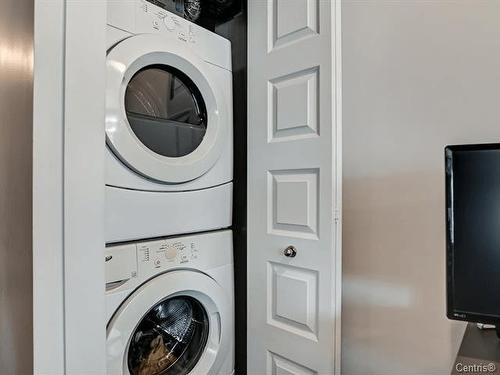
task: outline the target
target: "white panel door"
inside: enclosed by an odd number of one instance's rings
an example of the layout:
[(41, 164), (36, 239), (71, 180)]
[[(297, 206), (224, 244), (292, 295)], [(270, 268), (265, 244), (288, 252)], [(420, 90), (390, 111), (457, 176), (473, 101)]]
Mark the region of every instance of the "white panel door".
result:
[(248, 6), (248, 204), (248, 375), (331, 375), (339, 373), (340, 305), (340, 186), (341, 177), (340, 164), (340, 23), (339, 4), (334, 0), (251, 0)]

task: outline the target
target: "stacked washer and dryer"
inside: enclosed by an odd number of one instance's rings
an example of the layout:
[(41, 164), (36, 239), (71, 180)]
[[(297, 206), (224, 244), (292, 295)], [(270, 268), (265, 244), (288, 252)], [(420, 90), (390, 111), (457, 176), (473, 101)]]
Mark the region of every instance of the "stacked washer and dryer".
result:
[(234, 369), (234, 302), (232, 233), (230, 229), (232, 218), (232, 173), (233, 169), (231, 49), (230, 42), (166, 10), (165, 0), (135, 0), (125, 1), (109, 0), (107, 20), (106, 157), (106, 196), (105, 219), (106, 243), (107, 364), (109, 375), (231, 375)]

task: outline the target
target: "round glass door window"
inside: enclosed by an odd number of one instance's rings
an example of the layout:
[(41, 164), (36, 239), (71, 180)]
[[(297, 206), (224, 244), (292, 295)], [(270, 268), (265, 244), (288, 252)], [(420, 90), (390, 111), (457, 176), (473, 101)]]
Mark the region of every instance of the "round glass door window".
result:
[(199, 90), (191, 79), (179, 70), (165, 65), (152, 65), (139, 70), (128, 83), (125, 94), (125, 108), (128, 121), (132, 130), (140, 141), (150, 150), (160, 155), (168, 157), (181, 157), (191, 153), (199, 146), (205, 135), (207, 127), (207, 112), (203, 98)]
[(179, 296), (162, 301), (153, 307), (142, 319), (132, 335), (128, 351), (128, 367), (131, 375), (186, 375), (193, 369), (203, 353), (206, 345), (209, 332), (209, 322), (207, 314), (200, 302), (190, 296)]

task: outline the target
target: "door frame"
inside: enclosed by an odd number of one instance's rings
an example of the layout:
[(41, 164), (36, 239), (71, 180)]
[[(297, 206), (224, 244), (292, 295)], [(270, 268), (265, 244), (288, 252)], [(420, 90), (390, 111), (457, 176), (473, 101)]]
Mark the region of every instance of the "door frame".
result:
[(34, 374), (62, 374), (71, 373), (104, 374), (106, 370), (105, 354), (104, 245), (104, 114), (106, 0), (95, 0), (90, 3), (67, 0), (35, 0), (34, 96), (33, 175), (33, 296)]
[(334, 55), (332, 59), (335, 63), (335, 74), (331, 75), (334, 80), (335, 94), (333, 106), (335, 108), (334, 115), (336, 126), (335, 132), (333, 132), (335, 139), (333, 143), (336, 147), (334, 154), (336, 159), (334, 165), (336, 169), (334, 185), (335, 187), (335, 204), (334, 208), (335, 226), (334, 232), (336, 237), (335, 240), (335, 264), (334, 266), (336, 274), (335, 287), (335, 309), (337, 318), (335, 324), (335, 351), (334, 355), (335, 365), (335, 375), (341, 375), (341, 337), (342, 293), (342, 178), (343, 174), (342, 169), (342, 129), (343, 125), (342, 120), (342, 29), (341, 24), (342, 16), (341, 12), (343, 0), (332, 0), (336, 3), (332, 10), (335, 14), (331, 16), (335, 23), (335, 36), (332, 40), (334, 44), (333, 51)]

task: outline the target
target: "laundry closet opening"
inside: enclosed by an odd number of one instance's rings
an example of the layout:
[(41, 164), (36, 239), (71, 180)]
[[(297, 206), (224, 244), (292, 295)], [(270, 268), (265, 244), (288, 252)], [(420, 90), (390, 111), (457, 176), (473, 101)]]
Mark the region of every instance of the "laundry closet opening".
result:
[(106, 21), (106, 74), (105, 128), (106, 138), (105, 161), (105, 224), (106, 328), (107, 364), (109, 373), (199, 375), (210, 373), (221, 375), (246, 374), (247, 338), (246, 272), (247, 168), (247, 0), (202, 1), (197, 15), (195, 0), (177, 10), (178, 1), (135, 0), (128, 2), (108, 0)]

